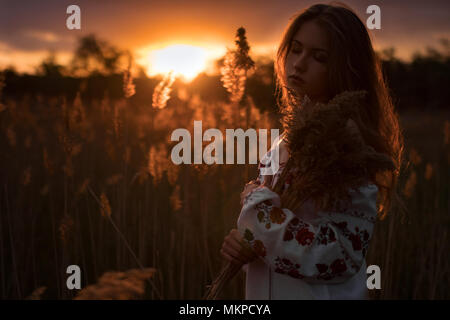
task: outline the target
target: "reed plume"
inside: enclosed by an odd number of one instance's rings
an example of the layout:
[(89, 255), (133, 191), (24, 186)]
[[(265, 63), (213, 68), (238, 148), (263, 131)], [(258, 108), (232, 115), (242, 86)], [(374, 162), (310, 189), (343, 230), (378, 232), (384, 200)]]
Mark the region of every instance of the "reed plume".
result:
[(223, 83), (223, 85), (230, 94), (230, 100), (233, 102), (239, 102), (242, 98), (245, 88), (246, 77), (245, 74), (245, 70), (236, 67), (235, 56), (235, 52), (231, 50), (228, 50), (224, 60), (224, 65), (221, 69), (221, 73), (222, 75), (221, 80)]
[(148, 286), (148, 282), (154, 275), (156, 271), (154, 268), (146, 268), (144, 269), (133, 269), (122, 272), (106, 272), (100, 277), (96, 284), (90, 285), (82, 289), (74, 299), (75, 300), (119, 300), (142, 299), (148, 298), (149, 289)]
[(101, 214), (103, 217), (107, 217), (110, 218), (111, 216), (111, 209), (110, 205), (109, 200), (104, 192), (102, 192), (100, 197), (101, 207), (100, 205)]
[(152, 107), (158, 109), (162, 109), (166, 107), (167, 103), (167, 102), (170, 98), (170, 94), (172, 90), (172, 85), (175, 79), (175, 77), (172, 71), (165, 75), (161, 82), (158, 84), (154, 90), (152, 101)]
[(134, 95), (135, 93), (135, 86), (133, 82), (133, 78), (131, 73), (132, 61), (131, 55), (130, 54), (128, 61), (128, 66), (126, 70), (124, 71), (123, 76), (123, 87), (124, 97), (127, 99)]
[(233, 50), (228, 49), (224, 59), (224, 66), (220, 69), (221, 73), (221, 80), (223, 85), (230, 94), (230, 100), (236, 103), (241, 100), (245, 90), (245, 85), (248, 71), (253, 69), (255, 65), (253, 60), (250, 58), (249, 53), (250, 48), (245, 35), (245, 28), (241, 27), (237, 30), (235, 43), (237, 48)]
[(43, 286), (36, 288), (29, 296), (24, 299), (26, 300), (41, 300), (42, 296), (47, 289), (47, 287), (46, 286)]

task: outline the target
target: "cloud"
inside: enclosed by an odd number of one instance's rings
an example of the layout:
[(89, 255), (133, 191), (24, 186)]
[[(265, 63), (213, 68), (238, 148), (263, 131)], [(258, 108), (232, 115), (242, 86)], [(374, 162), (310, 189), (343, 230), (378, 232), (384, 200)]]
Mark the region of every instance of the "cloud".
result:
[[(21, 73), (30, 73), (34, 72), (36, 68), (45, 58), (49, 56), (50, 52), (46, 49), (34, 50), (22, 50), (14, 48), (4, 42), (0, 42), (0, 70), (14, 65), (15, 70)], [(70, 61), (72, 57), (72, 53), (69, 51), (60, 51), (57, 53), (55, 53), (57, 63), (65, 65)]]
[(31, 30), (25, 30), (22, 32), (24, 36), (44, 42), (48, 43), (52, 43), (57, 42), (61, 40), (59, 36), (54, 33), (49, 31)]

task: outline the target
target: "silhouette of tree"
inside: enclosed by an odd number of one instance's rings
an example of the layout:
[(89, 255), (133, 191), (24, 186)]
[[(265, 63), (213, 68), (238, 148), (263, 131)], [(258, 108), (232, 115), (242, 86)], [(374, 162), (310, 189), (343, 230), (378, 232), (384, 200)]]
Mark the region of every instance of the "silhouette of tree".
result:
[(118, 72), (121, 62), (121, 58), (125, 56), (126, 51), (120, 50), (114, 46), (103, 40), (98, 39), (94, 34), (90, 34), (79, 39), (78, 45), (72, 61), (72, 71), (75, 73), (87, 74), (94, 73), (113, 74)]
[(62, 65), (58, 64), (56, 60), (56, 56), (54, 52), (50, 52), (47, 58), (44, 59), (41, 63), (36, 69), (36, 74), (42, 76), (47, 77), (62, 77), (66, 70), (66, 68)]

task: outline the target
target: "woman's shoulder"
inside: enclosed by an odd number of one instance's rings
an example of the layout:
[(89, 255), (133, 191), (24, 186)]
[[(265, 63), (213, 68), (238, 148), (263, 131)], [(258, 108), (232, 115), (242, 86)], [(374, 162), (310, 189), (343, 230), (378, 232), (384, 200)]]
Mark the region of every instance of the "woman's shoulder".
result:
[(355, 206), (363, 206), (371, 212), (377, 212), (376, 205), (378, 193), (378, 186), (371, 181), (368, 182), (360, 186), (355, 190), (349, 190), (352, 197), (352, 204)]
[(377, 185), (370, 181), (365, 182), (367, 183), (362, 184), (358, 187), (349, 189), (349, 199), (341, 199), (335, 202), (332, 210), (322, 212), (322, 214), (333, 215), (339, 213), (360, 218), (363, 218), (372, 222), (375, 222), (378, 213), (377, 206), (377, 201), (378, 189)]
[(352, 197), (353, 201), (376, 201), (377, 196), (378, 192), (378, 186), (374, 183), (372, 181), (368, 180), (368, 181), (360, 185), (359, 187), (355, 188), (351, 188), (350, 187), (349, 192)]

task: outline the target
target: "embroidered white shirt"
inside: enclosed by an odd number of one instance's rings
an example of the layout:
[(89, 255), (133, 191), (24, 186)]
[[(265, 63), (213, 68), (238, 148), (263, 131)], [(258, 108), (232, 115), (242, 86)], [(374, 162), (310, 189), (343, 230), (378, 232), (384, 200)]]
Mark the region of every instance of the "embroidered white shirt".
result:
[[(246, 273), (246, 299), (367, 299), (367, 280), (365, 256), (367, 252), (377, 215), (376, 202), (378, 187), (370, 182), (356, 190), (350, 190), (351, 205), (341, 212), (328, 212), (320, 211), (314, 216), (312, 202), (307, 202), (295, 213), (286, 208), (281, 208), (280, 197), (264, 185), (253, 190), (245, 197), (237, 225), (244, 238), (258, 254), (258, 259), (244, 266)], [(273, 147), (261, 161), (259, 166), (270, 163)], [(272, 182), (272, 188), (283, 168), (282, 163)], [(258, 180), (262, 183), (263, 177), (260, 173)]]

